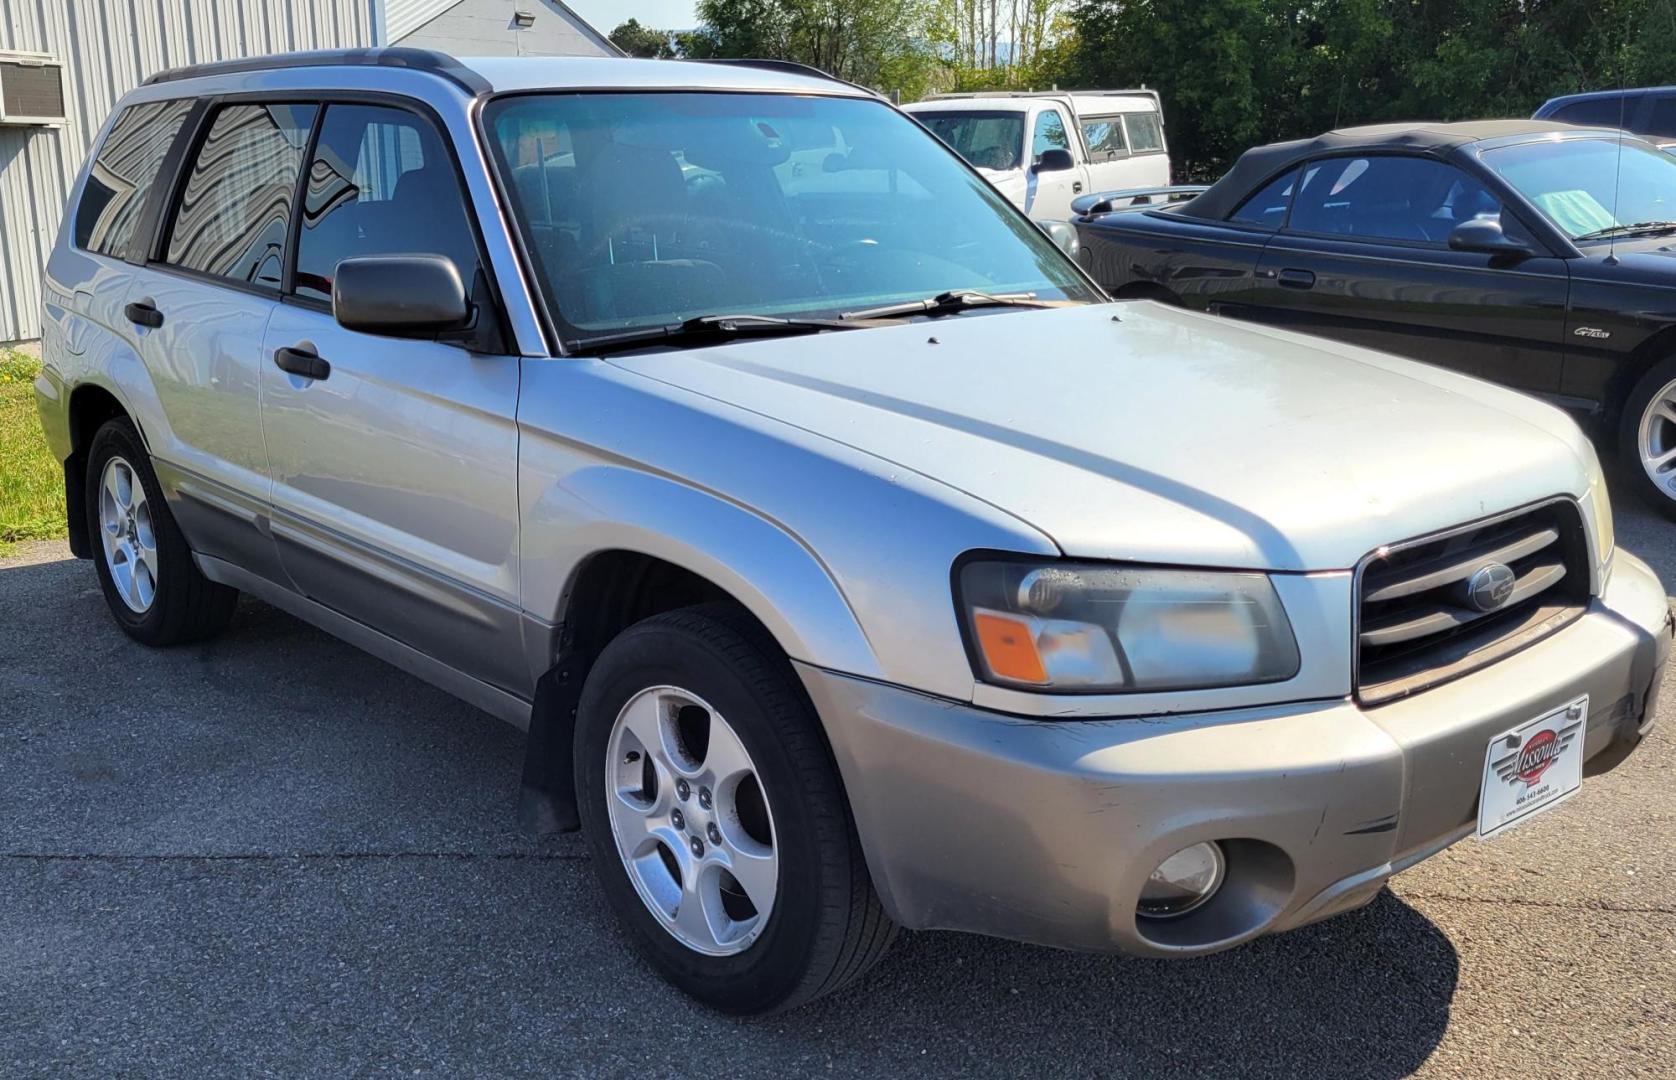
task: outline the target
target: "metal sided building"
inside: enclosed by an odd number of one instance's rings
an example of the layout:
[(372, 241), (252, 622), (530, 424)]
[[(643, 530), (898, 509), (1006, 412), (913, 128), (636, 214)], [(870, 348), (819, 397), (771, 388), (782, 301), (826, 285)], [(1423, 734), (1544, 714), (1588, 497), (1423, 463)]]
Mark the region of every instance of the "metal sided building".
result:
[(559, 0), (0, 0), (0, 344), (31, 341), (40, 335), (41, 271), (57, 232), (67, 195), (92, 141), (120, 96), (158, 70), (197, 63), (289, 51), (395, 45), (433, 48), (466, 55), (619, 55), (612, 43)]

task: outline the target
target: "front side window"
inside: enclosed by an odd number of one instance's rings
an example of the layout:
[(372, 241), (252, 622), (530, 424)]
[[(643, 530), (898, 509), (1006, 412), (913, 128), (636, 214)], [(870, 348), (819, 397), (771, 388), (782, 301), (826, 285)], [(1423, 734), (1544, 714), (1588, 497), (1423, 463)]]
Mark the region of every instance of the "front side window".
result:
[(1040, 162), (1043, 153), (1050, 149), (1071, 149), (1067, 131), (1060, 113), (1056, 110), (1049, 109), (1038, 115), (1033, 133), (1032, 154), (1033, 161)]
[(1299, 170), (1294, 167), (1265, 185), (1247, 199), (1229, 217), (1230, 221), (1264, 227), (1273, 230), (1280, 228), (1284, 222)]
[(1051, 241), (911, 120), (880, 102), (860, 98), (687, 92), (679, 93), (546, 93), (500, 97), (484, 107), (484, 122), (511, 209), (563, 337), (575, 347), (616, 331), (670, 325), (704, 314), (737, 314), (832, 318), (842, 313), (964, 289), (996, 293), (1033, 293), (1041, 300), (1089, 301), (1095, 295)]
[(1126, 114), (1125, 119), (1127, 127), (1129, 144), (1132, 152), (1137, 153), (1157, 152), (1164, 149), (1162, 122), (1158, 114), (1153, 112)]
[(1024, 125), (1023, 113), (1015, 111), (991, 111), (951, 112), (939, 111), (918, 113), (915, 117), (974, 167), (998, 171), (1009, 171), (1020, 168)]
[(411, 112), (389, 107), (335, 104), (328, 106), (310, 164), (296, 261), (295, 292), (300, 297), (330, 301), (336, 266), (342, 259), (359, 256), (407, 253), (440, 254), (453, 260), (468, 290), (478, 269), (477, 250), (452, 159), (432, 123)]
[(264, 104), (224, 106), (216, 115), (192, 165), (168, 238), (166, 263), (212, 276), (277, 289), (281, 284), (290, 210), (305, 148), (316, 109), (314, 105)]
[(1502, 215), (1502, 205), (1480, 183), (1454, 167), (1428, 158), (1397, 156), (1370, 156), (1327, 159), (1310, 163), (1292, 206), (1289, 228), (1296, 231), (1370, 239), (1442, 244), (1457, 224), (1475, 217)]
[(1573, 239), (1591, 238), (1593, 234), (1609, 235), (1618, 228), (1676, 220), (1676, 159), (1638, 140), (1607, 138), (1582, 138), (1518, 144), (1484, 151), (1483, 160), (1560, 229)]
[(1121, 156), (1127, 151), (1121, 115), (1101, 117), (1084, 117), (1081, 123), (1082, 133), (1092, 160), (1110, 160)]
[(81, 249), (118, 257), (125, 255), (160, 167), (193, 103), (186, 99), (137, 104), (126, 109), (113, 126), (90, 169), (75, 216), (74, 243)]

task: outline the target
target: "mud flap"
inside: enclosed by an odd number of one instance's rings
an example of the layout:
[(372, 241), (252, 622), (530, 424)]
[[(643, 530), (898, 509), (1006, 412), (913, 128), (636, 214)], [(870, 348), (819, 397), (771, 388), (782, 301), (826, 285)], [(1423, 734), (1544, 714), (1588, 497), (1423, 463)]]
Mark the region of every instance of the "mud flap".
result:
[(573, 765), (573, 741), (576, 715), (585, 674), (588, 668), (587, 658), (574, 654), (565, 656), (537, 682), (529, 727), (517, 811), (518, 826), (525, 832), (538, 836), (579, 829), (580, 823), (575, 800)]

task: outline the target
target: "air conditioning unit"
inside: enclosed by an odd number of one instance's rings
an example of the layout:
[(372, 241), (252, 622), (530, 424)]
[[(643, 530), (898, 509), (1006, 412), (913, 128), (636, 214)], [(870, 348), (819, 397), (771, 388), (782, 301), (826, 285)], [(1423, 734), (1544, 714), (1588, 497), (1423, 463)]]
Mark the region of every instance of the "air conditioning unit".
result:
[(50, 54), (15, 52), (0, 52), (0, 125), (17, 126), (57, 125), (64, 122), (66, 109), (63, 65)]

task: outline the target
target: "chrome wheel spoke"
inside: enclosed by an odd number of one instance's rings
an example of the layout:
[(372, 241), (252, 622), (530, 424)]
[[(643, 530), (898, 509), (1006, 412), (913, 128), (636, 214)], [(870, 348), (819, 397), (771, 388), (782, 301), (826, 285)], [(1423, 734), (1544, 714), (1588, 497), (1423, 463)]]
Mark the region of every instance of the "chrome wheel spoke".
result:
[(720, 899), (714, 872), (704, 873), (695, 867), (683, 883), (679, 905), (673, 920), (674, 927), (690, 944), (695, 943), (704, 951), (713, 951), (722, 944), (721, 935), (718, 931), (716, 915), (720, 913)]
[(753, 906), (760, 913), (770, 909), (777, 891), (778, 875), (778, 857), (772, 850), (755, 853), (734, 848), (729, 851), (729, 871), (738, 883)]
[(750, 757), (733, 729), (724, 723), (719, 723), (712, 714), (707, 750), (703, 764), (705, 773), (714, 788), (721, 789), (731, 781), (754, 771)]

